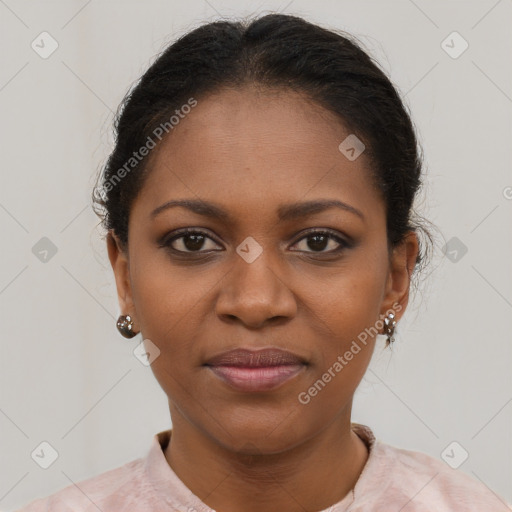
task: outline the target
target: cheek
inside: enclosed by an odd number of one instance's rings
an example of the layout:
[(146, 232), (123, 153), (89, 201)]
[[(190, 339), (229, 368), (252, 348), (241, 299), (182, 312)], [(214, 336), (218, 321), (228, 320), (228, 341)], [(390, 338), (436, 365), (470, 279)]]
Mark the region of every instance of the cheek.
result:
[(197, 316), (208, 290), (196, 284), (194, 280), (167, 277), (159, 273), (156, 279), (147, 274), (143, 282), (134, 282), (133, 287), (134, 301), (137, 314), (137, 318), (143, 336), (150, 339), (157, 344), (162, 352), (169, 353), (175, 359), (187, 354), (188, 344), (194, 341), (200, 321)]
[(336, 349), (341, 350), (347, 342), (354, 338), (367, 327), (375, 324), (379, 317), (384, 293), (387, 274), (385, 260), (372, 256), (369, 250), (364, 255), (362, 251), (341, 265), (319, 281), (317, 277), (310, 275), (300, 286), (302, 291), (297, 292), (306, 300), (307, 308), (316, 314), (310, 319), (317, 322), (318, 326), (324, 325), (326, 329), (325, 336), (339, 340)]
[(316, 325), (315, 329), (318, 342), (314, 364), (308, 381), (297, 396), (297, 401), (301, 408), (301, 414), (306, 414), (311, 420), (313, 429), (321, 427), (324, 423), (338, 414), (341, 409), (351, 403), (352, 398), (368, 367), (374, 350), (376, 335), (375, 325), (379, 317), (383, 285), (383, 279), (378, 269), (366, 267), (357, 273), (340, 274), (323, 293), (317, 295), (312, 301), (315, 313), (311, 319)]
[(166, 394), (179, 402), (186, 402), (191, 395), (186, 391), (191, 381), (195, 380), (195, 374), (199, 363), (194, 354), (194, 343), (201, 325), (199, 313), (209, 287), (197, 279), (191, 279), (190, 274), (171, 268), (170, 264), (154, 263), (148, 258), (145, 263), (138, 266), (132, 277), (132, 289), (137, 318), (143, 338), (148, 339), (158, 347), (159, 355), (151, 364), (151, 369), (157, 381)]
[(134, 240), (142, 240), (139, 244), (135, 243), (136, 250), (130, 256), (130, 269), (132, 293), (138, 320), (143, 333), (148, 335), (167, 329), (172, 329), (173, 325), (179, 322), (189, 313), (193, 306), (209, 288), (204, 281), (204, 275), (200, 277), (201, 272), (191, 267), (181, 268), (172, 264), (169, 257), (164, 249), (153, 247), (150, 242), (140, 235), (134, 236)]
[(357, 336), (363, 330), (376, 322), (379, 316), (384, 280), (369, 269), (362, 269), (357, 276), (348, 275), (339, 279), (336, 286), (324, 295), (321, 303), (325, 306), (321, 309), (327, 317), (329, 324), (335, 326), (335, 332), (339, 334), (344, 342)]
[(213, 325), (206, 323), (212, 319), (213, 296), (223, 275), (227, 271), (207, 265), (183, 266), (172, 265), (164, 250), (144, 249), (141, 244), (137, 252), (132, 259), (133, 267), (131, 271), (133, 296), (138, 324), (145, 339), (149, 339), (160, 349), (160, 356), (151, 365), (158, 381), (167, 380), (174, 389), (179, 383), (172, 384), (172, 378), (177, 375), (183, 376), (180, 380), (193, 378), (193, 374), (202, 363), (200, 356), (201, 343), (207, 342)]
[(309, 321), (318, 343), (315, 352), (315, 365), (310, 385), (321, 380), (309, 397), (317, 393), (323, 397), (315, 400), (316, 406), (321, 403), (344, 403), (355, 390), (365, 373), (372, 356), (377, 334), (381, 332), (380, 313), (386, 279), (386, 262), (384, 250), (373, 250), (359, 251), (356, 257), (347, 259), (347, 263), (339, 267), (316, 293), (310, 293), (308, 307), (312, 312)]

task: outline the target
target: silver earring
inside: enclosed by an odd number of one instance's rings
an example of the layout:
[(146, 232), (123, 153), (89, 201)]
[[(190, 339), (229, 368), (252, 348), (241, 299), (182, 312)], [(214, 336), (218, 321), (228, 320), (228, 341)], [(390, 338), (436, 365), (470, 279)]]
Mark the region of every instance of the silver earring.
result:
[(116, 324), (118, 329), (122, 336), (129, 339), (134, 337), (137, 333), (133, 331), (133, 322), (130, 315), (121, 315), (118, 319)]
[(384, 332), (387, 336), (388, 343), (392, 343), (395, 341), (394, 334), (396, 325), (396, 321), (394, 320), (395, 316), (394, 313), (389, 313), (385, 319), (384, 320), (385, 325)]

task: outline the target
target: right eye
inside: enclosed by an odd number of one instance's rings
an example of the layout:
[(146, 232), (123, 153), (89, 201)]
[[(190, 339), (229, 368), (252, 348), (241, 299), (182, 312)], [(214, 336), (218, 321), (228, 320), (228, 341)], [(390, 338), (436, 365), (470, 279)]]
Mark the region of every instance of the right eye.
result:
[[(159, 244), (159, 247), (165, 247), (175, 252), (182, 253), (196, 253), (209, 252), (215, 249), (216, 244), (211, 237), (208, 236), (206, 232), (197, 229), (185, 228), (174, 233), (174, 236), (169, 237), (165, 237), (163, 241)], [(213, 243), (213, 247), (206, 250), (202, 250), (207, 240)]]

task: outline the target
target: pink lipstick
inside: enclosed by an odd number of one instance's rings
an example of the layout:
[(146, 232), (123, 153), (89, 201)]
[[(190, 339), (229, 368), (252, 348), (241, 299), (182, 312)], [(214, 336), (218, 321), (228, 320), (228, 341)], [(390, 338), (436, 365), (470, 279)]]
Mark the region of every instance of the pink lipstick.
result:
[(223, 353), (207, 361), (206, 366), (218, 377), (232, 387), (240, 391), (251, 392), (259, 392), (275, 389), (286, 382), (306, 368), (306, 362), (300, 357), (290, 352), (274, 348), (268, 348), (260, 350), (238, 349)]

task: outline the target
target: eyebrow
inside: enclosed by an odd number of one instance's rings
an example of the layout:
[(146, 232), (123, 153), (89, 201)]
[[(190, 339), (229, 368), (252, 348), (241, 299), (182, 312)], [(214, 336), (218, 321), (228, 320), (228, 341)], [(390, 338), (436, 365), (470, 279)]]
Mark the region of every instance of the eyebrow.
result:
[[(320, 199), (297, 203), (282, 205), (277, 209), (279, 221), (287, 221), (315, 214), (320, 213), (331, 208), (338, 208), (359, 216), (364, 222), (365, 218), (361, 211), (350, 205), (341, 201), (333, 199)], [(199, 215), (210, 217), (224, 221), (231, 221), (229, 213), (216, 204), (202, 200), (192, 199), (180, 199), (178, 200), (171, 200), (159, 206), (151, 212), (150, 217), (152, 220), (159, 214), (164, 211), (174, 207), (183, 207)]]

